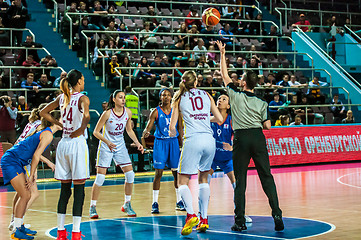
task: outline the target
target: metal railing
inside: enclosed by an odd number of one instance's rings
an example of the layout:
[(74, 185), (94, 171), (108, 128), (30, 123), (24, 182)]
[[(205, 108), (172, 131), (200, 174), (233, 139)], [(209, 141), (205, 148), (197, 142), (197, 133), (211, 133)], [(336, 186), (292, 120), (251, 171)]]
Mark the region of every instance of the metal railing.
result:
[(344, 28), (349, 31), (352, 35), (354, 37), (360, 42), (361, 42), (361, 39), (359, 35), (358, 35), (350, 28), (347, 26), (352, 26), (350, 27), (355, 26), (359, 26), (361, 29), (361, 25), (344, 25)]
[[(236, 46), (238, 39), (236, 38), (253, 38), (257, 39), (262, 38), (262, 39), (271, 38), (277, 38), (277, 52), (279, 48), (279, 39), (286, 39), (290, 41), (293, 45), (294, 49), (296, 48), (296, 45), (294, 40), (287, 36), (273, 36), (251, 35), (230, 35), (208, 34), (198, 34), (197, 36), (201, 37), (203, 36), (210, 37), (208, 36), (214, 37), (218, 39), (221, 37), (229, 37), (233, 38), (233, 51), (235, 51)], [(87, 33), (98, 34), (98, 33), (102, 34), (111, 33), (113, 34), (118, 32), (113, 31), (91, 30), (82, 30), (81, 32), (82, 36), (86, 39), (88, 38)], [(171, 33), (157, 32), (155, 33), (151, 33), (151, 34), (163, 36), (177, 36), (181, 33)], [(89, 67), (89, 42), (85, 40), (86, 48), (86, 62)], [(140, 37), (139, 36), (144, 34), (144, 33), (133, 31), (127, 31), (126, 34), (138, 35), (138, 41), (140, 41)], [(138, 42), (138, 50), (130, 49), (126, 49), (129, 51), (137, 51), (141, 49), (140, 42)], [(184, 36), (192, 36), (195, 34), (191, 34), (187, 33), (188, 34), (181, 34)]]
[(310, 42), (329, 60), (345, 75), (347, 76), (346, 81), (350, 81), (357, 86), (356, 90), (361, 94), (361, 84), (355, 79), (341, 66), (334, 60), (317, 44), (305, 33), (297, 26), (297, 29), (299, 33), (303, 34), (308, 41)]
[(43, 50), (47, 55), (51, 55), (49, 51), (45, 48), (44, 47), (40, 48), (24, 47), (14, 47), (0, 46), (0, 50), (4, 49), (7, 50), (7, 49), (12, 50), (25, 50), (26, 55), (25, 55), (27, 59), (28, 55), (28, 51), (31, 50)]
[(292, 6), (292, 2), (299, 3), (304, 3), (302, 4), (306, 5), (306, 3), (314, 3), (318, 4), (318, 9), (313, 9), (316, 10), (322, 10), (321, 7), (322, 6), (329, 4), (333, 5), (331, 6), (338, 5), (346, 5), (346, 9), (348, 13), (349, 12), (350, 6), (357, 6), (360, 4), (354, 3), (341, 2), (336, 2), (333, 0), (326, 2), (328, 1), (313, 1), (307, 0), (307, 2), (304, 0), (285, 0), (283, 1), (288, 1), (290, 4), (290, 9)]
[[(315, 12), (315, 10), (305, 9), (286, 8), (275, 7), (275, 11), (279, 14), (280, 18), (280, 29), (282, 29), (282, 15), (281, 11), (289, 11), (290, 13), (295, 12)], [(339, 12), (335, 11), (319, 10), (318, 12), (320, 19), (321, 25), (323, 21), (323, 14), (326, 13), (336, 14), (339, 15), (339, 14), (344, 15), (348, 15), (349, 18), (351, 23), (351, 15), (361, 15), (361, 13), (355, 12)], [(287, 18), (285, 18), (285, 26), (287, 26), (288, 25)]]
[[(79, 18), (83, 17), (84, 16), (110, 16), (116, 18), (116, 17), (120, 17), (124, 20), (125, 17), (134, 18), (142, 18), (147, 17), (154, 18), (162, 20), (163, 19), (171, 19), (170, 28), (172, 33), (174, 30), (173, 21), (179, 19), (183, 21), (185, 20), (185, 17), (175, 16), (158, 16), (140, 15), (118, 14), (107, 14), (85, 13), (78, 13), (68, 12), (63, 15), (69, 20), (70, 24), (70, 28), (69, 32), (70, 36), (70, 45), (72, 46), (73, 39), (72, 32), (73, 21), (71, 17), (69, 16), (74, 15), (79, 16)], [(274, 26), (279, 30), (279, 28), (277, 24), (272, 21), (265, 20), (259, 21), (260, 20), (255, 20), (241, 19), (243, 23), (244, 22), (266, 23), (270, 24)], [(225, 20), (228, 22), (238, 22), (241, 20), (239, 19), (225, 19), (221, 18), (221, 21)], [(186, 19), (191, 19), (202, 20), (202, 18), (200, 17), (192, 17)], [(260, 24), (260, 32), (262, 32), (262, 24)], [(182, 35), (184, 35), (183, 32)]]
[[(331, 74), (326, 70), (325, 69), (307, 68), (265, 68), (261, 67), (263, 68), (232, 68), (228, 69), (229, 71), (246, 70), (270, 71), (312, 71), (312, 79), (314, 75), (314, 71), (323, 71), (329, 76), (329, 80), (330, 86), (333, 86)], [(153, 70), (163, 70), (167, 69), (172, 70), (172, 83), (174, 86), (174, 71), (178, 69), (187, 70), (193, 70), (195, 71), (200, 70), (204, 70), (205, 69), (201, 69), (194, 67), (184, 67), (180, 68), (174, 67), (152, 67)], [(119, 76), (123, 76), (119, 70), (126, 69), (124, 70), (129, 70), (138, 69), (138, 67), (118, 67), (114, 69), (116, 70), (115, 71)], [(131, 86), (132, 76), (132, 74), (129, 74), (129, 79), (128, 86)], [(119, 82), (120, 89), (123, 89), (122, 81), (122, 77), (120, 77)], [(206, 70), (219, 70), (219, 67), (214, 67), (212, 68), (207, 68)], [(104, 78), (103, 81), (105, 81)]]
[[(58, 8), (58, 4), (56, 0), (52, 0), (52, 1), (54, 4), (54, 10), (55, 26), (57, 33), (58, 31), (59, 17)], [(65, 8), (66, 6), (66, 0), (65, 2)]]
[[(328, 56), (329, 54), (329, 47), (331, 44), (346, 45), (361, 45), (361, 43), (355, 43), (339, 42), (328, 42), (326, 46)], [(345, 56), (346, 58), (346, 53)]]
[[(26, 28), (0, 28), (0, 31), (10, 31), (9, 37), (10, 39), (10, 46), (13, 47), (13, 31), (28, 31), (29, 33), (32, 37), (34, 42), (35, 42), (35, 36), (34, 34), (30, 29)], [(20, 44), (19, 42), (18, 44)]]
[(0, 66), (0, 69), (10, 69), (9, 74), (10, 84), (10, 88), (13, 88), (12, 77), (12, 70), (15, 69), (33, 70), (42, 70), (43, 75), (44, 74), (46, 70), (59, 70), (63, 72), (65, 70), (61, 67), (48, 67), (38, 66), (40, 67), (33, 66), (29, 67), (21, 66)]
[[(28, 92), (31, 92), (36, 91), (31, 89), (17, 88), (10, 88), (8, 89), (0, 89), (0, 92), (24, 92), (25, 101), (28, 102)], [(38, 91), (40, 92), (42, 91), (46, 91), (48, 92), (60, 90), (59, 88), (40, 88), (36, 90)], [(18, 111), (21, 112), (32, 112), (30, 111)]]
[[(314, 66), (314, 61), (312, 57), (307, 53), (293, 52), (278, 52), (258, 51), (227, 51), (227, 53), (233, 53), (233, 56), (236, 52), (237, 56), (244, 54), (259, 54), (272, 55), (270, 54), (279, 55), (293, 55), (293, 68), (296, 69), (297, 64), (296, 59), (296, 55), (304, 55), (308, 57), (311, 61), (311, 67), (313, 70)], [(130, 50), (126, 49), (112, 49), (102, 48), (97, 50), (102, 59), (102, 71), (103, 81), (105, 78), (105, 56), (102, 52), (108, 51), (125, 52), (123, 51), (127, 52)], [(173, 52), (177, 52), (182, 53), (187, 52), (192, 53), (197, 52), (206, 53), (203, 51), (186, 50), (164, 49), (159, 49), (155, 50), (147, 49), (141, 49), (135, 51), (145, 52), (154, 51), (157, 55), (157, 52), (164, 52), (168, 53)], [(220, 52), (216, 50), (210, 51), (208, 49), (207, 53), (212, 52), (218, 53)]]

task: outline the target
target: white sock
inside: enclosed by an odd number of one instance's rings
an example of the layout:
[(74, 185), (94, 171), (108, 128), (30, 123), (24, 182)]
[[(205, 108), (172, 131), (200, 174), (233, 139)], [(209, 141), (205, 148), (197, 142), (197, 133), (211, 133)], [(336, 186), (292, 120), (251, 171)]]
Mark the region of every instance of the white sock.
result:
[(16, 229), (21, 227), (21, 222), (22, 218), (18, 218), (14, 217), (14, 228), (13, 228), (15, 233)]
[(57, 220), (58, 224), (58, 230), (61, 231), (59, 230), (63, 230), (65, 229), (64, 224), (65, 226), (65, 216), (67, 215), (58, 213), (57, 215), (58, 221)]
[(11, 221), (14, 221), (14, 214), (12, 214), (11, 217)]
[(73, 227), (72, 232), (80, 232), (80, 228), (81, 218), (80, 216), (73, 216)]
[(90, 202), (90, 206), (96, 206), (97, 200), (91, 200)]
[(236, 184), (236, 182), (232, 183), (233, 190), (234, 188), (235, 190)]
[(210, 188), (208, 183), (201, 183), (203, 184), (199, 184), (199, 203), (200, 209), (199, 209), (202, 218), (207, 218), (207, 213), (209, 201), (210, 195)]
[(180, 200), (181, 202), (181, 197), (179, 193), (179, 189), (177, 188), (175, 188), (177, 202), (177, 204)]
[(209, 185), (210, 185), (211, 180), (212, 176), (213, 175), (208, 174), (207, 180)]
[(186, 185), (180, 185), (178, 189), (181, 197), (183, 201), (185, 207), (188, 214), (194, 214), (194, 212), (192, 202), (192, 195), (190, 190), (188, 186)]
[(25, 224), (24, 223), (24, 217), (25, 217), (24, 215), (22, 219), (21, 217), (21, 225)]
[(125, 195), (125, 203), (128, 202), (132, 201), (131, 200), (131, 195)]
[(156, 202), (158, 202), (159, 190), (153, 190), (153, 203)]

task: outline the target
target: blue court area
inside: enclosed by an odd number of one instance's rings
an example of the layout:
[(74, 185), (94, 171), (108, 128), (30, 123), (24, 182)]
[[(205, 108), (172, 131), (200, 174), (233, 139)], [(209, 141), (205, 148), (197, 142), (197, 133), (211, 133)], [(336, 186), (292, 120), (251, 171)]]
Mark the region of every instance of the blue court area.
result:
[[(232, 232), (230, 228), (234, 222), (234, 217), (225, 215), (211, 215), (209, 218), (210, 229), (205, 233), (198, 233), (194, 230), (189, 236), (181, 236), (181, 230), (185, 220), (185, 216), (164, 216), (150, 217), (128, 218), (106, 219), (85, 222), (81, 223), (81, 231), (84, 236), (82, 240), (99, 240), (103, 239), (112, 240), (125, 239), (130, 240), (145, 239), (149, 240), (162, 239), (170, 240), (175, 239), (221, 240), (246, 239), (295, 239), (315, 236), (329, 232), (335, 229), (333, 225), (323, 222), (312, 220), (293, 218), (284, 218), (285, 228), (284, 232), (275, 232), (274, 227), (273, 218), (264, 216), (251, 216), (254, 223), (247, 224), (248, 230), (242, 233), (236, 232)], [(56, 239), (57, 229), (53, 228), (46, 234)], [(68, 232), (71, 232), (72, 224), (66, 226)]]

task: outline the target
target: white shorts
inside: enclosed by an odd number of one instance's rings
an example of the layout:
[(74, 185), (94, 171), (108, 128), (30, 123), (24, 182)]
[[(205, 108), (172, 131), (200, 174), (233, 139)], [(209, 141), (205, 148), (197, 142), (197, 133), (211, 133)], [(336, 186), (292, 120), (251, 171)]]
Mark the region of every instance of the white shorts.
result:
[(186, 174), (190, 175), (199, 173), (198, 171), (204, 172), (210, 170), (214, 157), (216, 150), (216, 145), (215, 140), (212, 135), (204, 133), (206, 134), (197, 134), (185, 139), (183, 143), (178, 169), (178, 173), (182, 174)]
[(89, 178), (89, 160), (88, 147), (84, 136), (80, 136), (76, 138), (62, 138), (57, 146), (56, 155), (55, 173), (54, 178), (58, 180), (84, 180)]
[(96, 167), (107, 168), (109, 168), (113, 159), (114, 161), (117, 166), (124, 167), (130, 165), (132, 165), (132, 163), (129, 156), (128, 151), (126, 147), (124, 142), (120, 144), (117, 144), (116, 150), (113, 152), (111, 152), (108, 146), (103, 142), (101, 142), (98, 147), (97, 156)]

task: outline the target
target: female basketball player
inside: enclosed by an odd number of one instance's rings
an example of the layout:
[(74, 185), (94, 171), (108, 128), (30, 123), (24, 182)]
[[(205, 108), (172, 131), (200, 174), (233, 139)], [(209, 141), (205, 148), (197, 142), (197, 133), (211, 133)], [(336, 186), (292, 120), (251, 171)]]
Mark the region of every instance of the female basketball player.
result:
[[(61, 80), (60, 87), (63, 93), (57, 97), (54, 101), (48, 104), (39, 114), (50, 122), (63, 127), (63, 135), (57, 147), (56, 156), (55, 179), (61, 180), (61, 190), (57, 209), (58, 217), (58, 223), (57, 240), (67, 240), (67, 234), (64, 225), (67, 205), (71, 194), (71, 186), (73, 181), (74, 187), (73, 218), (72, 240), (76, 240), (81, 239), (80, 225), (85, 194), (84, 191), (85, 180), (89, 178), (88, 149), (86, 141), (86, 131), (87, 125), (90, 119), (89, 110), (89, 98), (81, 93), (84, 89), (84, 77), (80, 71), (72, 69), (67, 75), (67, 77)], [(52, 117), (49, 112), (57, 108), (60, 107), (62, 119), (62, 123)]]
[[(182, 235), (187, 235), (192, 232), (192, 228), (198, 224), (197, 231), (205, 232), (208, 228), (208, 223), (207, 212), (210, 194), (210, 190), (207, 178), (209, 173), (214, 156), (216, 147), (212, 129), (210, 125), (211, 116), (209, 112), (213, 113), (212, 121), (223, 122), (222, 116), (215, 105), (214, 101), (208, 93), (202, 90), (197, 89), (197, 74), (193, 71), (187, 71), (183, 74), (180, 86), (180, 90), (175, 93), (172, 104), (173, 111), (172, 113), (169, 133), (171, 138), (176, 135), (176, 125), (179, 115), (182, 114), (184, 125), (184, 134), (183, 143), (178, 170), (178, 181), (179, 191), (187, 212), (186, 222), (182, 230)], [(198, 173), (199, 170), (199, 203), (200, 221), (194, 213), (192, 202), (192, 196), (188, 185), (190, 176)]]
[[(208, 181), (209, 185), (211, 180), (211, 176), (219, 166), (228, 177), (232, 185), (233, 189), (235, 188), (235, 178), (233, 169), (232, 152), (233, 149), (232, 144), (232, 138), (233, 134), (232, 121), (231, 115), (229, 114), (230, 108), (229, 97), (224, 94), (218, 97), (217, 103), (217, 107), (221, 114), (224, 120), (222, 124), (212, 122), (211, 126), (213, 130), (213, 135), (216, 140), (216, 151), (214, 159), (212, 164)], [(252, 220), (249, 216), (245, 216), (247, 222), (252, 222)]]
[(178, 210), (184, 211), (185, 209), (180, 197), (178, 189), (177, 176), (177, 169), (179, 161), (179, 157), (180, 153), (179, 148), (179, 142), (177, 138), (179, 135), (178, 130), (175, 137), (169, 137), (169, 125), (172, 112), (171, 105), (171, 101), (172, 95), (170, 89), (164, 88), (159, 92), (161, 104), (154, 109), (150, 115), (150, 118), (143, 133), (142, 141), (149, 136), (150, 132), (153, 128), (154, 124), (157, 126), (154, 134), (155, 137), (153, 151), (153, 159), (155, 171), (155, 177), (153, 183), (153, 194), (152, 213), (159, 213), (159, 207), (158, 200), (161, 178), (166, 164), (170, 168), (171, 168), (174, 179), (174, 185), (177, 199), (176, 208)]
[[(25, 127), (22, 133), (15, 143), (15, 145), (19, 142), (25, 140), (28, 136), (32, 135), (41, 124), (40, 116), (39, 113), (42, 108), (46, 106), (46, 104), (41, 104), (38, 108), (34, 108), (31, 113), (29, 117), (29, 122)], [(39, 197), (39, 193), (36, 182), (36, 178), (34, 182), (30, 189), (31, 195), (30, 199), (27, 204), (25, 212), (29, 209), (34, 201)], [(13, 231), (14, 220), (15, 210), (15, 206), (20, 196), (16, 193), (14, 196), (13, 203), (13, 211), (10, 224), (9, 225), (9, 231)], [(40, 161), (41, 161), (47, 164), (52, 170), (53, 172), (55, 169), (55, 165), (50, 161), (46, 158), (42, 156), (40, 156)], [(28, 165), (24, 167), (26, 172), (25, 177), (28, 178), (30, 173), (30, 164), (28, 164)], [(35, 179), (37, 176), (37, 169), (35, 173)]]
[[(1, 160), (1, 167), (3, 172), (4, 184), (12, 183), (11, 184), (17, 193), (19, 197), (15, 206), (15, 212), (13, 232), (11, 236), (12, 239), (34, 239), (33, 234), (34, 236), (37, 232), (26, 228), (23, 224), (22, 220), (31, 196), (31, 192), (30, 190), (36, 179), (35, 175), (37, 166), (39, 162), (41, 155), (52, 141), (53, 135), (60, 127), (49, 122), (43, 119), (41, 126), (41, 130), (21, 141), (10, 149), (6, 151)], [(26, 180), (24, 167), (29, 164), (31, 162), (31, 170), (29, 178)], [(60, 118), (59, 113), (56, 119)]]
[(143, 147), (139, 142), (132, 128), (131, 121), (132, 114), (130, 110), (125, 107), (125, 93), (120, 90), (116, 90), (110, 97), (108, 105), (108, 110), (103, 113), (98, 122), (94, 130), (93, 135), (100, 140), (98, 148), (97, 159), (97, 174), (92, 189), (92, 194), (90, 210), (90, 218), (95, 219), (99, 217), (96, 211), (96, 203), (100, 193), (100, 189), (104, 182), (107, 168), (109, 168), (112, 160), (113, 159), (116, 165), (120, 166), (125, 176), (125, 202), (121, 209), (124, 212), (129, 216), (133, 217), (137, 216), (130, 204), (134, 179), (135, 175), (132, 166), (124, 140), (123, 134), (125, 129), (129, 136), (135, 143), (139, 151), (144, 152)]

